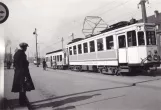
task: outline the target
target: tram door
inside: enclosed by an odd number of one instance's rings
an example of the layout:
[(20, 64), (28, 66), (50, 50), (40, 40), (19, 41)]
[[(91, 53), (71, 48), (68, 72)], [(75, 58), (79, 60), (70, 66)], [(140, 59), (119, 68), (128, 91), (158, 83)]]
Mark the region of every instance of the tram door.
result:
[(50, 58), (51, 62), (50, 60), (51, 66), (52, 68), (52, 55)]
[(125, 33), (117, 35), (118, 47), (118, 58), (119, 56), (118, 60), (119, 58), (119, 63), (127, 63), (127, 42), (126, 38), (127, 40)]
[(64, 54), (64, 65), (66, 65), (66, 51)]

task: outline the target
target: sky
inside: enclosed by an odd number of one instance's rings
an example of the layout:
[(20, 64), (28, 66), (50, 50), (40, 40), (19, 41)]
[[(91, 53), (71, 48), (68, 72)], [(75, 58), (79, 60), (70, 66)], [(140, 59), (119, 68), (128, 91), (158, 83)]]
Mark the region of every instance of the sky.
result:
[[(26, 54), (30, 56), (34, 56), (36, 50), (35, 35), (32, 34), (37, 27), (38, 39), (38, 52), (40, 56), (44, 56), (46, 52), (54, 51), (62, 48), (61, 40), (63, 36), (64, 40), (64, 46), (70, 41), (72, 40), (71, 34), (74, 33), (74, 38), (85, 38), (84, 34), (82, 33), (83, 25), (84, 20), (86, 16), (98, 16), (102, 18), (108, 25), (121, 21), (128, 21), (132, 18), (140, 19), (142, 18), (141, 11), (141, 7), (138, 8), (138, 4), (140, 0), (0, 0), (2, 2), (6, 4), (9, 9), (9, 16), (8, 20), (4, 23), (0, 25), (0, 29), (4, 29), (4, 38), (5, 42), (9, 41), (9, 44), (6, 49), (9, 53), (10, 46), (13, 54), (16, 48), (19, 48), (19, 43), (24, 42), (28, 43), (29, 47)], [(149, 0), (149, 4), (146, 4), (147, 16), (153, 15), (155, 10), (161, 11), (161, 0)]]

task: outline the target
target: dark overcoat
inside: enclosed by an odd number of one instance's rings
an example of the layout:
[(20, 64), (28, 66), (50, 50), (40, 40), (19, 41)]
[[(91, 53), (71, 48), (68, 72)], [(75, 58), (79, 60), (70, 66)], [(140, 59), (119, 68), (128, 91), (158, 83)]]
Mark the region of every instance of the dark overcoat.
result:
[[(13, 81), (12, 92), (23, 92), (33, 90), (35, 89), (32, 79), (30, 75), (29, 68), (28, 69), (29, 63), (27, 60), (25, 52), (23, 50), (19, 50), (15, 53), (14, 58), (14, 65), (13, 65), (15, 69), (14, 77)], [(28, 80), (28, 81), (30, 84), (30, 89), (26, 89), (24, 85), (24, 83), (27, 78)]]

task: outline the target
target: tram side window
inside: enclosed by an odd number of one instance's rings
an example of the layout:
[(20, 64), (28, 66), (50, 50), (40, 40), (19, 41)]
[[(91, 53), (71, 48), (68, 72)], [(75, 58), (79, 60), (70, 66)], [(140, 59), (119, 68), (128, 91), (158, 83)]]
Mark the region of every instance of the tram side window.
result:
[(78, 46), (78, 54), (82, 54), (82, 47), (80, 43)]
[(119, 43), (119, 48), (123, 48), (126, 47), (126, 42), (125, 35), (122, 35), (118, 37)]
[(102, 51), (103, 49), (103, 39), (101, 38), (102, 39), (97, 39), (97, 45), (98, 51)]
[(59, 56), (57, 56), (57, 60), (59, 63)]
[(62, 55), (60, 55), (60, 61), (62, 61)]
[(72, 47), (69, 47), (69, 52), (71, 56), (72, 54)]
[(48, 57), (46, 57), (46, 62), (48, 62)]
[(136, 40), (136, 32), (134, 31), (130, 31), (128, 32), (127, 32), (128, 46), (128, 47), (135, 46), (137, 45)]
[(74, 55), (77, 54), (76, 50), (76, 46), (73, 46), (73, 49)]
[(88, 48), (87, 43), (83, 43), (84, 53), (88, 53)]
[(53, 61), (55, 57), (53, 55)]
[(109, 49), (113, 49), (114, 45), (113, 42), (113, 36), (110, 36), (106, 37), (106, 48)]
[(141, 45), (145, 45), (144, 34), (144, 33), (145, 32), (142, 31), (138, 32), (138, 44)]
[(147, 40), (147, 45), (156, 45), (156, 41), (155, 32), (153, 31), (148, 31), (146, 32)]
[(95, 50), (95, 45), (94, 41), (90, 41), (90, 52), (94, 52)]
[(55, 62), (57, 60), (55, 55)]
[(50, 60), (52, 61), (52, 55)]

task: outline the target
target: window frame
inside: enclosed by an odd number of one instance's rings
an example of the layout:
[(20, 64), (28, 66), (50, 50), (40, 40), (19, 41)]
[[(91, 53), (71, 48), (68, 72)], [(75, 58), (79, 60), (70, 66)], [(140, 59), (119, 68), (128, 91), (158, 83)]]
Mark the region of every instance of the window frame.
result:
[(59, 63), (59, 55), (57, 55), (57, 60)]
[[(127, 46), (126, 35), (124, 33), (123, 35), (119, 35), (118, 37), (118, 48), (120, 49), (128, 47)], [(119, 38), (122, 36), (124, 36), (125, 39), (125, 43), (124, 41), (125, 46), (121, 47), (120, 46), (120, 42)]]
[[(146, 44), (145, 34), (144, 31), (138, 31), (137, 33), (138, 45), (139, 46), (145, 46)], [(143, 36), (140, 36), (141, 37), (143, 37), (144, 43), (145, 44), (140, 44), (141, 42), (140, 41), (139, 34), (139, 33), (143, 33)]]
[(73, 55), (77, 55), (77, 46), (75, 44), (73, 47)]
[[(83, 47), (84, 53), (88, 53), (88, 43), (86, 41), (84, 44), (83, 42)], [(86, 45), (86, 52), (85, 49), (85, 43)]]
[(57, 57), (55, 55), (55, 61), (57, 61)]
[[(157, 40), (156, 35), (155, 31), (149, 31), (145, 31), (146, 35), (146, 44), (149, 45), (157, 45), (157, 44), (156, 38)], [(148, 37), (150, 37), (146, 34), (149, 32), (150, 34), (151, 44), (148, 44)], [(153, 44), (153, 40), (155, 40), (155, 44)], [(154, 35), (154, 37), (151, 36)], [(153, 34), (151, 33), (153, 32)]]
[(60, 61), (62, 61), (62, 55), (60, 55)]
[[(128, 31), (126, 32), (127, 40), (127, 45), (128, 47), (132, 47), (137, 46), (137, 38), (136, 31), (134, 30), (130, 30), (132, 31)], [(130, 39), (131, 41), (131, 45), (129, 45), (130, 43)], [(132, 37), (131, 38), (131, 39), (128, 38)], [(134, 37), (133, 34), (135, 35)], [(131, 32), (135, 32), (133, 33)], [(131, 35), (129, 35), (130, 33)], [(132, 39), (134, 38), (134, 40)], [(135, 40), (135, 42), (133, 41)]]
[[(78, 54), (82, 54), (82, 44), (78, 44)], [(79, 47), (80, 47), (80, 48), (79, 49)], [(81, 50), (81, 51), (80, 52), (80, 50)]]
[(73, 55), (72, 48), (73, 47), (69, 47), (69, 55)]
[[(89, 42), (90, 50), (90, 54), (92, 52), (95, 52), (95, 44), (94, 40), (90, 41)], [(91, 44), (92, 44), (92, 45), (91, 46)]]
[[(106, 50), (109, 50), (114, 49), (114, 39), (113, 35), (112, 35), (105, 37), (106, 47)], [(107, 42), (107, 39), (110, 39), (111, 36), (112, 39)], [(112, 42), (112, 46), (109, 45), (111, 45), (110, 42)], [(108, 45), (110, 48), (107, 47)]]
[[(104, 43), (103, 38), (100, 38), (96, 40), (97, 44), (97, 51), (103, 51), (104, 49)], [(98, 44), (101, 44), (101, 43), (98, 42), (100, 39), (102, 43), (102, 47), (102, 49), (99, 48)]]

